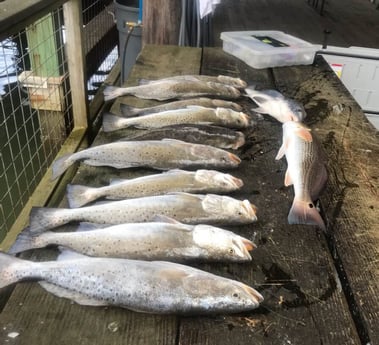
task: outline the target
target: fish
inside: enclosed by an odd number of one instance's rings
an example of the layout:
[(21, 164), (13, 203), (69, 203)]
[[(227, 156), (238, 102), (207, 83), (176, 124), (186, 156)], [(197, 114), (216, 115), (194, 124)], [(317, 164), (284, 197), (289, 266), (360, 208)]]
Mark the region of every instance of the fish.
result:
[(233, 99), (237, 99), (241, 96), (241, 92), (235, 87), (220, 83), (214, 82), (194, 81), (172, 80), (167, 81), (163, 80), (148, 84), (128, 87), (106, 86), (103, 91), (104, 101), (108, 101), (121, 96), (130, 95), (144, 99), (150, 99), (162, 101), (165, 100), (183, 98), (191, 98), (205, 96), (210, 96), (220, 98)]
[(218, 108), (216, 107), (229, 108), (238, 112), (242, 111), (242, 107), (238, 104), (234, 102), (219, 99), (215, 99), (200, 97), (196, 98), (174, 101), (154, 106), (145, 108), (141, 108), (133, 107), (124, 103), (120, 103), (120, 115), (126, 117), (138, 116), (143, 115), (156, 113), (164, 111), (184, 108), (188, 106), (201, 106), (211, 108)]
[(54, 180), (61, 175), (73, 164), (77, 161), (83, 161), (84, 164), (95, 166), (109, 166), (119, 169), (137, 167), (149, 167), (161, 170), (169, 170), (175, 168), (192, 168), (196, 167), (217, 169), (218, 168), (233, 168), (238, 166), (241, 162), (240, 158), (236, 155), (227, 151), (207, 145), (189, 143), (178, 140), (170, 139), (161, 139), (163, 140), (137, 141), (120, 141), (96, 146), (71, 154), (66, 155), (55, 160), (52, 165), (52, 179)]
[(283, 143), (275, 159), (281, 159), (285, 154), (288, 166), (285, 176), (285, 186), (293, 185), (295, 195), (288, 217), (288, 224), (307, 224), (319, 226), (324, 231), (326, 228), (325, 224), (314, 203), (327, 182), (327, 171), (325, 165), (325, 158), (320, 145), (312, 133), (310, 128), (299, 122), (290, 121), (283, 124)]
[(140, 79), (138, 85), (159, 83), (163, 81), (170, 81), (172, 80), (179, 81), (202, 82), (212, 82), (219, 83), (234, 87), (239, 89), (243, 89), (247, 87), (247, 83), (243, 80), (239, 78), (222, 75), (215, 76), (203, 75), (175, 75), (177, 76), (172, 76), (156, 80)]
[(293, 99), (286, 97), (279, 92), (275, 90), (256, 90), (252, 87), (247, 87), (245, 91), (248, 97), (254, 101), (259, 107), (252, 109), (255, 112), (260, 113), (267, 114), (273, 117), (278, 121), (282, 123), (289, 121), (298, 121), (300, 122), (304, 120), (306, 116), (305, 110), (302, 104)]
[(159, 113), (150, 114), (126, 118), (118, 116), (108, 112), (103, 114), (103, 128), (104, 132), (109, 132), (128, 127), (143, 128), (160, 128), (165, 126), (178, 124), (191, 125), (193, 124), (214, 125), (240, 129), (248, 127), (250, 122), (248, 115), (242, 112), (236, 112), (228, 108), (209, 108), (197, 106), (190, 106), (181, 109), (164, 111)]
[(190, 143), (200, 143), (224, 149), (231, 149), (236, 150), (245, 144), (246, 140), (243, 132), (224, 127), (207, 125), (172, 125), (159, 128), (141, 131), (120, 139), (124, 141), (137, 140), (151, 140), (172, 139), (181, 140)]
[(82, 223), (75, 232), (57, 232), (49, 231), (38, 233), (32, 233), (26, 228), (17, 238), (9, 253), (14, 254), (32, 249), (41, 248), (51, 245), (57, 245), (92, 257), (110, 257), (140, 260), (162, 260), (175, 262), (198, 261), (243, 262), (252, 260), (249, 252), (257, 246), (249, 240), (230, 231), (217, 227), (205, 224), (191, 225), (181, 223), (168, 218), (163, 221), (142, 223), (129, 223), (98, 228), (93, 224)]
[(167, 193), (177, 192), (198, 193), (228, 193), (240, 189), (243, 185), (243, 181), (229, 174), (223, 173), (218, 171), (201, 169), (196, 171), (186, 171), (178, 169), (174, 169), (169, 171), (157, 174), (147, 175), (131, 179), (122, 179), (112, 180), (110, 185), (97, 188), (80, 185), (67, 184), (67, 199), (71, 208), (75, 208), (80, 207), (102, 197), (115, 200), (148, 196), (161, 195)]
[(25, 280), (37, 280), (45, 290), (59, 297), (67, 298), (81, 305), (98, 306), (117, 306), (139, 312), (162, 314), (192, 314), (233, 313), (255, 309), (263, 302), (263, 296), (257, 291), (246, 284), (181, 264), (162, 261), (149, 261), (112, 258), (94, 258), (68, 251), (63, 251), (55, 261), (35, 262), (14, 257), (0, 251), (0, 288)]
[(229, 196), (213, 194), (196, 194), (177, 192), (169, 194), (156, 196), (152, 196), (116, 201), (103, 202), (98, 204), (74, 209), (64, 208), (32, 207), (30, 214), (30, 232), (36, 232), (51, 229), (72, 222), (90, 222), (100, 224), (107, 224), (112, 225), (124, 223), (143, 222), (155, 221), (157, 216), (164, 216), (172, 218), (182, 223), (195, 224), (199, 224), (203, 223), (212, 225), (229, 224), (248, 224), (257, 221), (256, 211), (256, 207), (247, 200), (239, 200)]

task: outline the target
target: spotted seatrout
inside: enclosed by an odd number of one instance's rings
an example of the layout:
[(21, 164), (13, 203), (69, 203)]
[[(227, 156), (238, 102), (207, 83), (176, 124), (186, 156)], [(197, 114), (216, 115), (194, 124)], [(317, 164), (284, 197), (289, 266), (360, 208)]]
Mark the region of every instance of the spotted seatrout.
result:
[(187, 171), (176, 169), (163, 173), (144, 176), (126, 180), (113, 180), (110, 185), (97, 188), (79, 185), (67, 185), (67, 198), (71, 208), (80, 207), (90, 202), (103, 197), (115, 200), (148, 196), (160, 195), (175, 192), (200, 193), (225, 193), (235, 191), (243, 186), (243, 181), (229, 174), (223, 173), (213, 170), (206, 170), (202, 169), (195, 171)]
[(230, 168), (237, 167), (241, 161), (239, 157), (227, 151), (207, 145), (189, 143), (177, 140), (169, 139), (164, 139), (159, 141), (154, 140), (148, 141), (121, 141), (97, 146), (80, 151), (60, 158), (53, 163), (52, 168), (53, 173), (52, 178), (54, 179), (62, 174), (73, 164), (77, 161), (82, 161), (86, 164), (96, 166), (108, 166), (120, 169), (124, 168), (139, 167), (149, 167), (161, 170), (167, 170), (177, 168)]
[(165, 222), (129, 223), (111, 226), (104, 228), (91, 228), (92, 224), (81, 224), (77, 232), (52, 232), (32, 233), (26, 229), (19, 236), (9, 252), (13, 254), (26, 250), (54, 245), (63, 246), (86, 255), (100, 257), (113, 257), (144, 260), (163, 260), (177, 262), (191, 260), (233, 262), (251, 261), (251, 257), (249, 253), (255, 246), (251, 241), (232, 232), (216, 227), (204, 224), (196, 225), (188, 225), (164, 218)]
[(83, 305), (100, 306), (114, 305), (136, 311), (149, 313), (172, 314), (234, 313), (253, 309), (258, 307), (263, 300), (262, 295), (254, 289), (245, 284), (184, 265), (161, 261), (144, 261), (113, 258), (92, 258), (70, 252), (62, 252), (57, 261), (35, 262), (19, 259), (4, 253), (0, 253), (0, 288), (4, 287), (22, 280), (38, 280), (42, 287), (56, 296), (67, 298)]
[(289, 121), (283, 124), (283, 143), (276, 158), (279, 159), (285, 154), (288, 166), (285, 177), (285, 185), (288, 186), (293, 184), (295, 197), (290, 211), (288, 217), (289, 224), (305, 224), (318, 225), (321, 229), (325, 230), (325, 224), (315, 206), (313, 201), (317, 199), (327, 180), (327, 174), (324, 155), (320, 146), (309, 128), (298, 122)]
[(157, 105), (152, 107), (142, 108), (133, 107), (123, 103), (120, 103), (120, 111), (122, 116), (129, 117), (157, 113), (164, 111), (171, 110), (181, 109), (190, 106), (201, 106), (211, 108), (215, 108), (220, 107), (225, 108), (229, 108), (236, 111), (242, 111), (242, 107), (237, 103), (219, 99), (214, 99), (202, 97), (201, 97), (176, 101), (171, 102)]
[(137, 86), (123, 87), (107, 86), (103, 92), (105, 101), (111, 100), (120, 96), (131, 95), (144, 99), (167, 100), (181, 98), (191, 98), (205, 96), (209, 96), (230, 99), (238, 99), (241, 95), (239, 89), (222, 83), (209, 81), (177, 80), (159, 80), (152, 83)]
[(175, 193), (165, 195), (145, 197), (125, 200), (102, 203), (98, 205), (90, 206), (74, 209), (58, 208), (36, 207), (32, 208), (30, 216), (30, 230), (33, 232), (51, 229), (73, 221), (98, 223), (99, 224), (114, 224), (155, 221), (156, 217), (161, 215), (169, 217), (181, 222), (191, 224), (236, 224), (251, 223), (257, 220), (256, 213), (256, 208), (247, 200), (239, 200), (231, 197), (212, 194), (204, 194)]
[(127, 118), (118, 116), (111, 113), (103, 113), (103, 131), (108, 132), (128, 127), (143, 128), (159, 128), (171, 125), (194, 125), (198, 124), (203, 125), (214, 125), (240, 129), (248, 127), (250, 123), (249, 116), (242, 112), (237, 112), (228, 108), (209, 108), (197, 106), (189, 106), (182, 109), (164, 111), (159, 113), (150, 114)]

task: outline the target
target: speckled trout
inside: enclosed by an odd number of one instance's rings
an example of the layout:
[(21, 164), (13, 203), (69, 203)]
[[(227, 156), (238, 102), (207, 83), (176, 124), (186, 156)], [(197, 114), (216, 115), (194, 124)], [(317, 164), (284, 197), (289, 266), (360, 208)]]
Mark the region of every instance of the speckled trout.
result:
[(205, 75), (178, 75), (174, 76), (163, 78), (156, 80), (141, 79), (139, 82), (140, 85), (145, 84), (150, 84), (159, 83), (163, 81), (169, 81), (173, 80), (178, 81), (191, 81), (212, 82), (219, 83), (235, 87), (235, 88), (242, 89), (247, 87), (247, 83), (243, 80), (239, 78), (222, 75), (215, 76)]
[(103, 113), (103, 130), (106, 132), (114, 131), (123, 128), (131, 127), (140, 128), (160, 128), (165, 126), (181, 124), (191, 124), (214, 125), (240, 129), (248, 127), (250, 122), (248, 115), (242, 112), (237, 112), (228, 108), (209, 108), (197, 106), (189, 106), (182, 109), (164, 111), (159, 113), (150, 114), (126, 118), (107, 113)]
[(239, 157), (227, 151), (207, 145), (189, 143), (177, 140), (169, 139), (164, 139), (159, 141), (123, 141), (106, 144), (93, 147), (71, 154), (62, 157), (56, 160), (52, 166), (52, 178), (54, 179), (64, 173), (66, 169), (77, 161), (82, 161), (86, 164), (96, 166), (108, 166), (120, 169), (124, 168), (139, 167), (149, 167), (161, 170), (167, 170), (177, 168), (230, 168), (237, 167), (241, 161)]
[(171, 102), (157, 105), (152, 107), (142, 108), (133, 107), (123, 103), (120, 103), (120, 111), (122, 116), (129, 117), (150, 114), (170, 110), (180, 109), (184, 108), (188, 106), (201, 106), (211, 108), (215, 108), (219, 107), (226, 108), (230, 108), (236, 111), (242, 111), (242, 107), (237, 103), (219, 99), (214, 99), (202, 97), (201, 97), (176, 101)]
[(124, 140), (128, 141), (133, 140), (160, 140), (166, 138), (181, 140), (190, 143), (209, 145), (225, 149), (237, 149), (245, 144), (245, 137), (244, 133), (229, 128), (217, 126), (205, 125), (172, 125), (159, 128), (151, 129), (143, 131), (139, 131), (119, 140)]
[(114, 224), (155, 221), (157, 216), (166, 216), (174, 219), (180, 222), (191, 224), (238, 224), (251, 223), (257, 220), (256, 213), (256, 207), (247, 200), (239, 200), (231, 197), (212, 194), (201, 194), (179, 193), (130, 199), (118, 201), (106, 202), (96, 205), (73, 209), (59, 208), (36, 207), (32, 208), (30, 216), (30, 230), (33, 232), (51, 229), (73, 221), (84, 222), (89, 222), (101, 224)]
[(235, 87), (217, 82), (194, 81), (190, 80), (159, 80), (152, 83), (137, 86), (123, 87), (107, 86), (103, 92), (105, 101), (111, 100), (120, 96), (131, 95), (144, 99), (167, 100), (181, 98), (191, 98), (203, 96), (209, 96), (230, 99), (238, 99), (241, 95), (240, 91)]
[(183, 224), (175, 221), (167, 222), (128, 223), (101, 228), (91, 228), (92, 224), (81, 224), (76, 232), (54, 232), (50, 231), (34, 234), (26, 229), (19, 236), (9, 252), (13, 254), (30, 249), (41, 248), (51, 245), (56, 245), (65, 247), (86, 255), (100, 257), (113, 257), (144, 260), (164, 260), (176, 262), (181, 262), (189, 260), (236, 262), (251, 261), (250, 251), (256, 247), (251, 241), (230, 231), (204, 224), (194, 225)]
[(131, 179), (120, 180), (112, 180), (110, 185), (97, 188), (79, 185), (67, 185), (67, 198), (71, 208), (80, 207), (99, 198), (105, 198), (115, 200), (148, 196), (160, 195), (175, 192), (200, 193), (227, 193), (237, 190), (243, 186), (243, 181), (231, 175), (213, 170), (206, 170), (202, 169), (195, 171), (186, 171), (178, 169), (168, 171), (158, 174), (148, 175)]
[(277, 120), (283, 123), (289, 121), (302, 121), (306, 117), (306, 113), (304, 107), (300, 103), (295, 100), (286, 97), (279, 92), (275, 90), (263, 90), (259, 91), (252, 88), (246, 88), (246, 94), (260, 107), (251, 109), (255, 112), (260, 113), (267, 114), (273, 117)]
[(325, 230), (325, 224), (315, 206), (313, 201), (317, 199), (327, 180), (327, 172), (325, 166), (325, 159), (321, 147), (312, 134), (310, 128), (298, 122), (289, 121), (283, 124), (283, 143), (276, 158), (279, 159), (285, 155), (288, 165), (285, 177), (285, 185), (288, 186), (293, 184), (295, 197), (288, 216), (288, 220), (289, 224), (305, 224), (318, 225), (321, 229)]
[(172, 314), (233, 313), (254, 309), (263, 301), (262, 295), (251, 287), (240, 282), (219, 276), (187, 266), (175, 263), (160, 261), (145, 261), (114, 258), (93, 258), (70, 252), (63, 252), (56, 261), (34, 262), (16, 258), (4, 253), (0, 253), (0, 288), (25, 280), (38, 280), (42, 287), (56, 296), (67, 298), (83, 305), (100, 306), (114, 305), (136, 311), (149, 313)]

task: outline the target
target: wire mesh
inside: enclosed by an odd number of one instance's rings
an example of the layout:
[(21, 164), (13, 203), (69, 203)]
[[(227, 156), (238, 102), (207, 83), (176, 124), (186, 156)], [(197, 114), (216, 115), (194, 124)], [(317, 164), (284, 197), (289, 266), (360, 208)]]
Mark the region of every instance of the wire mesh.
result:
[(60, 8), (40, 19), (20, 32), (0, 42), (0, 241), (4, 238), (55, 157), (73, 126), (71, 113), (70, 98), (70, 92), (67, 67), (64, 50), (63, 19), (62, 9)]

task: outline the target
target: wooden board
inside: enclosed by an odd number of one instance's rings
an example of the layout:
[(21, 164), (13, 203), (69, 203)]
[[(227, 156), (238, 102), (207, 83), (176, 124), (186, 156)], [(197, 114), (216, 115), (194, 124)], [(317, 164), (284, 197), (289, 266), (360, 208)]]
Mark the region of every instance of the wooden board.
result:
[[(281, 143), (281, 124), (266, 116), (258, 116), (250, 112), (255, 127), (246, 130), (247, 144), (236, 152), (243, 159), (240, 167), (231, 173), (244, 181), (244, 187), (232, 195), (239, 199), (247, 199), (258, 206), (258, 223), (227, 228), (255, 241), (258, 247), (253, 253), (253, 262), (239, 264), (195, 264), (199, 268), (246, 283), (256, 288), (264, 295), (265, 300), (261, 307), (251, 312), (236, 315), (196, 316), (183, 317), (150, 315), (114, 308), (100, 308), (80, 306), (51, 295), (34, 283), (18, 284), (0, 315), (0, 343), (6, 343), (12, 331), (19, 335), (11, 341), (17, 344), (102, 344), (215, 344), (219, 345), (240, 344), (361, 344), (361, 340), (366, 340), (360, 324), (356, 324), (345, 296), (346, 281), (341, 281), (328, 242), (329, 236), (311, 226), (288, 226), (287, 214), (293, 199), (292, 189), (282, 186), (286, 167), (285, 160), (275, 161), (275, 156)], [(354, 124), (356, 133), (363, 130), (359, 126), (359, 120), (347, 120), (335, 114), (324, 114), (325, 107), (334, 105), (332, 98), (318, 99), (319, 94), (344, 96), (342, 103), (356, 110), (356, 105), (330, 71), (325, 71), (324, 65), (306, 66), (268, 70), (254, 70), (218, 49), (201, 49), (169, 46), (146, 46), (139, 57), (127, 84), (135, 84), (139, 78), (157, 78), (177, 74), (202, 74), (239, 76), (249, 82), (263, 88), (277, 87), (285, 94), (303, 101), (309, 113), (308, 123), (319, 133), (328, 156), (332, 173), (328, 187), (320, 201), (330, 230), (333, 226), (338, 251), (351, 250), (353, 245), (350, 240), (343, 242), (345, 232), (352, 239), (356, 227), (373, 230), (362, 223), (370, 222), (369, 210), (363, 210), (364, 221), (360, 221), (357, 204), (346, 197), (348, 188), (355, 190), (358, 202), (362, 202), (360, 193), (369, 193), (360, 186), (373, 187), (374, 183), (364, 183), (366, 175), (375, 176), (376, 168), (362, 154), (357, 161), (364, 180), (358, 186), (347, 184), (351, 180), (349, 156), (350, 146), (339, 135), (347, 136), (347, 130), (340, 132), (340, 122)], [(78, 172), (72, 182), (97, 186), (107, 184), (109, 179), (117, 177), (127, 178), (152, 173), (147, 169), (134, 169), (118, 170), (110, 168), (80, 165)], [(359, 311), (375, 311), (375, 289), (363, 293), (362, 286), (376, 287), (368, 279), (367, 272), (355, 272), (360, 267), (339, 252), (344, 272), (351, 272), (349, 279), (360, 278), (353, 287), (355, 296), (361, 296)], [(32, 259), (45, 260), (56, 255), (53, 250), (34, 251)], [(147, 106), (151, 102), (124, 96), (122, 100), (130, 105)], [(107, 142), (117, 137), (100, 132), (93, 145)], [(371, 329), (368, 333), (374, 345), (374, 325), (377, 319), (374, 313), (373, 320), (363, 319)], [(248, 111), (255, 105), (244, 96), (239, 102)], [(371, 152), (376, 152), (375, 139), (365, 139)], [(350, 218), (345, 201), (356, 207)], [(333, 135), (322, 126), (330, 120), (329, 129), (336, 131)], [(112, 111), (118, 112), (120, 99), (112, 106)], [(313, 78), (315, 82), (315, 89), (306, 83)], [(360, 244), (359, 237), (355, 237), (355, 245)], [(67, 206), (66, 200), (62, 200), (61, 207)], [(371, 199), (372, 205), (376, 208), (375, 200)], [(358, 174), (353, 166), (352, 173)]]

